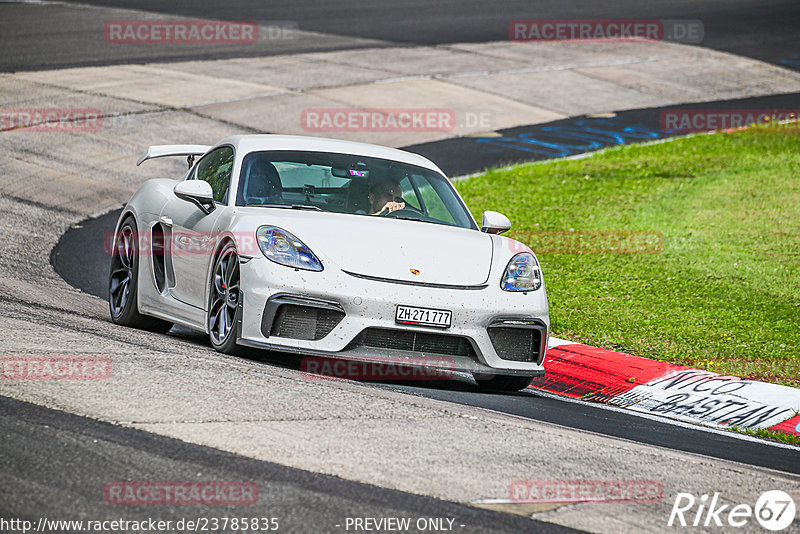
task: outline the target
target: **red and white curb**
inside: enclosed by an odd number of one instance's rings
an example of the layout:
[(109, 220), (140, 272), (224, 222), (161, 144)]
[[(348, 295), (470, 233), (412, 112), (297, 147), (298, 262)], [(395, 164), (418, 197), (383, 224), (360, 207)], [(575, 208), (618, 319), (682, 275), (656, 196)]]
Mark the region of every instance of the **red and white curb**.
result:
[(720, 428), (769, 429), (800, 437), (800, 389), (715, 373), (656, 361), (627, 354), (558, 339), (550, 337), (550, 345), (545, 358), (546, 377), (534, 379), (530, 387), (557, 395), (620, 407), (643, 413)]

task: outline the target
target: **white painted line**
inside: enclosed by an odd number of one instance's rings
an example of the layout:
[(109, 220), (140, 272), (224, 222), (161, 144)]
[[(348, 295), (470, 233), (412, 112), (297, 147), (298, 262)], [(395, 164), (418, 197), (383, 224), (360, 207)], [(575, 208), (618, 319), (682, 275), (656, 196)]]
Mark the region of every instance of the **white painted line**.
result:
[[(527, 165), (537, 165), (566, 160), (576, 160), (593, 157), (611, 150), (617, 150), (634, 145), (637, 146), (645, 146), (675, 141), (678, 139), (693, 137), (699, 135), (711, 135), (725, 132), (699, 132), (701, 133), (682, 134), (650, 140), (628, 143), (611, 145), (591, 151), (555, 158), (549, 158), (531, 161), (517, 163), (492, 170), (511, 170), (514, 166)], [(451, 182), (455, 182), (485, 175), (486, 171), (474, 173), (449, 178)], [(547, 124), (547, 123), (527, 125), (534, 128)], [(577, 119), (582, 118), (579, 116), (570, 119)]]
[(577, 342), (575, 342), (554, 337), (550, 336), (548, 344), (548, 348), (552, 348), (557, 346), (573, 344), (577, 344)]

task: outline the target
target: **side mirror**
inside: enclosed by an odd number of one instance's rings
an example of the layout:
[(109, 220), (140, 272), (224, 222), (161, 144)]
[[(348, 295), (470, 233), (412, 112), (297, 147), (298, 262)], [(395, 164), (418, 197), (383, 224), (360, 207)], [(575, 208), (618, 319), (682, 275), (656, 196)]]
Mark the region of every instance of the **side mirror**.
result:
[(191, 202), (198, 206), (206, 215), (211, 213), (216, 208), (213, 198), (213, 191), (211, 186), (208, 182), (201, 180), (185, 180), (178, 183), (173, 190), (176, 196), (183, 200)]
[(501, 234), (507, 231), (511, 228), (511, 221), (504, 215), (494, 211), (486, 211), (483, 213), (482, 220), (481, 231), (491, 234)]

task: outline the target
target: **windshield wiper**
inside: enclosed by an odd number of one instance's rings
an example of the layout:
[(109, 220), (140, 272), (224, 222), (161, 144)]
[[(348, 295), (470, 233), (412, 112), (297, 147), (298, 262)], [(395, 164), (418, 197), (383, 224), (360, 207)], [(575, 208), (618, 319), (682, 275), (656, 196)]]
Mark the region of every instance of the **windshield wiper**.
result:
[(312, 205), (294, 204), (290, 205), (282, 204), (248, 204), (247, 207), (267, 207), (271, 208), (294, 209), (299, 209), (319, 211), (324, 211), (317, 206)]
[(432, 224), (439, 224), (432, 221), (427, 220), (420, 218), (404, 216), (392, 216), (394, 217), (389, 217), (394, 219), (403, 220), (414, 221)]

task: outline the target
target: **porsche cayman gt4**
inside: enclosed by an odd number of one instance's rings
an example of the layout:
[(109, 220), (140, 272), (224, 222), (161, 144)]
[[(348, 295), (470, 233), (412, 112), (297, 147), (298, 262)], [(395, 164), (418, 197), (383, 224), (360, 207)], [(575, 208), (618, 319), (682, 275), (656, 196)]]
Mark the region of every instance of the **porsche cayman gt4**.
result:
[(205, 332), (216, 350), (232, 354), (239, 346), (356, 361), (415, 365), (429, 361), (471, 374), (484, 389), (516, 390), (525, 388), (533, 377), (542, 375), (549, 326), (548, 305), (541, 270), (535, 255), (527, 246), (501, 235), (511, 227), (508, 218), (496, 212), (485, 212), (480, 227), (445, 174), (428, 159), (409, 152), (367, 144), (319, 138), (272, 135), (245, 135), (226, 138), (213, 146), (189, 145), (151, 146), (138, 163), (155, 157), (182, 156), (190, 161), (184, 176), (152, 179), (144, 183), (123, 209), (113, 235), (109, 293), (110, 314), (116, 324), (162, 331), (178, 324)]

